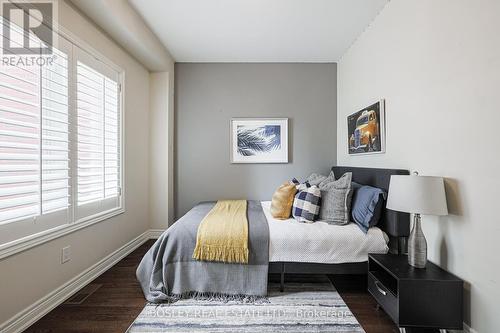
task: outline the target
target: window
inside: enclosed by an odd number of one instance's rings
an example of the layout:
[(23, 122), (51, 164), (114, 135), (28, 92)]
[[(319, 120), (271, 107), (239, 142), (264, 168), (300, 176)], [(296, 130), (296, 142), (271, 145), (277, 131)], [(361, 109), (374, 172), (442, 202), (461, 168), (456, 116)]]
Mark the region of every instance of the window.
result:
[(76, 58), (76, 78), (77, 139), (77, 213), (78, 217), (83, 217), (97, 213), (104, 209), (110, 209), (118, 204), (120, 193), (120, 171), (119, 162), (120, 158), (119, 141), (120, 137), (119, 128), (119, 93), (118, 75), (105, 65), (97, 61), (83, 50), (78, 50)]
[[(121, 183), (122, 179), (121, 160), (121, 104), (120, 71), (104, 63), (60, 35), (54, 52), (54, 60), (39, 66), (31, 63), (0, 64), (0, 245), (58, 227), (87, 221), (100, 216), (120, 211), (122, 206)], [(20, 30), (11, 31), (12, 44), (17, 42), (22, 35)], [(4, 32), (0, 24), (0, 39)]]

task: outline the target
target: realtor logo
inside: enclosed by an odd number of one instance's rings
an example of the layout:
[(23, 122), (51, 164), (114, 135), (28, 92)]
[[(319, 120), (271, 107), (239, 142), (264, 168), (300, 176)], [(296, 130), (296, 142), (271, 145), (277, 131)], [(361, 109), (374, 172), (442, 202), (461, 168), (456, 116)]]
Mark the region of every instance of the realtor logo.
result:
[(2, 3), (2, 18), (3, 24), (2, 31), (3, 43), (2, 43), (4, 55), (43, 55), (52, 54), (52, 50), (54, 38), (53, 34), (54, 6), (53, 2), (47, 1), (40, 2), (32, 1), (28, 2), (24, 1), (4, 1)]

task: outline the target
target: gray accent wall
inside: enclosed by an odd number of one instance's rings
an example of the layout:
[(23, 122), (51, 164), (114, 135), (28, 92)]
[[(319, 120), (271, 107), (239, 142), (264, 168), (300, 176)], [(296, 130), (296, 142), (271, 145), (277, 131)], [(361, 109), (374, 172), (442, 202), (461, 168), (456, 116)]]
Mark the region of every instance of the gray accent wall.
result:
[[(337, 67), (335, 63), (313, 64), (291, 63), (273, 64), (196, 63), (176, 63), (175, 68), (175, 194), (176, 218), (180, 217), (200, 201), (224, 199), (245, 199), (270, 200), (276, 187), (293, 177), (303, 179), (313, 172), (327, 173), (330, 167), (336, 163), (337, 99)], [(289, 164), (230, 164), (230, 119), (234, 117), (289, 117)]]

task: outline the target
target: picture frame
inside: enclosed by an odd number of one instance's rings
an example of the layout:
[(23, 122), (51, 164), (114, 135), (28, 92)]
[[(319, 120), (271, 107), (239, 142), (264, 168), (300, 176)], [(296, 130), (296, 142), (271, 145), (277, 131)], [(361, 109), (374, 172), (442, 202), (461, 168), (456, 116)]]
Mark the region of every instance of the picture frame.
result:
[(232, 118), (230, 121), (230, 160), (232, 164), (247, 163), (288, 163), (288, 118)]
[(347, 116), (347, 145), (348, 155), (361, 155), (385, 153), (385, 100), (381, 98), (379, 101), (354, 113)]

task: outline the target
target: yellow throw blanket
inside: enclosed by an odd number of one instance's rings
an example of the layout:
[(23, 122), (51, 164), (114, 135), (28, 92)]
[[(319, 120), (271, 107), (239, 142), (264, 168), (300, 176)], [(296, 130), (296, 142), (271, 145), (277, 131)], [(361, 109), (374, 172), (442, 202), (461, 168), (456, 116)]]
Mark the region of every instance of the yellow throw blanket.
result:
[(198, 260), (213, 261), (217, 261), (229, 263), (242, 263), (247, 264), (249, 252), (248, 247), (248, 233), (247, 204), (247, 200), (222, 200), (217, 202), (210, 212), (207, 214), (198, 227), (196, 246), (193, 253), (193, 258)]

